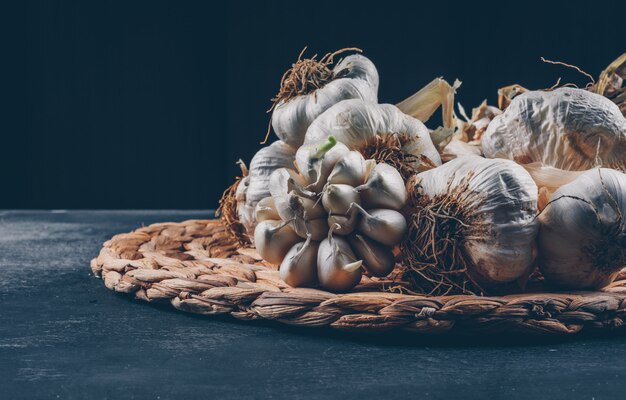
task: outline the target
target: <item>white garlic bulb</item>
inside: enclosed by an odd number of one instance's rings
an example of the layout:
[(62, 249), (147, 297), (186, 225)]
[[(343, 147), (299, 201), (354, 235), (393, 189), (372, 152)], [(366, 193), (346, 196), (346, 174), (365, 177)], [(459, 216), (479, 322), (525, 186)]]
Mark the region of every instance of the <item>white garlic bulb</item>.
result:
[(626, 174), (611, 169), (597, 168), (585, 172), (574, 180), (555, 191), (550, 202), (539, 216), (540, 230), (538, 239), (539, 249), (538, 265), (546, 280), (553, 284), (571, 289), (599, 289), (609, 284), (620, 270), (626, 266)]
[[(416, 156), (416, 167), (421, 167), (421, 157), (427, 157), (434, 165), (440, 165), (441, 161), (439, 153), (433, 144), (428, 130), (422, 122), (402, 112), (395, 106), (388, 104), (378, 104), (357, 99), (342, 101), (332, 106), (317, 118), (309, 127), (306, 134), (303, 147), (316, 145), (325, 142), (329, 136), (334, 136), (338, 142), (345, 144), (350, 149), (360, 149), (380, 136), (391, 134), (403, 134), (413, 139), (406, 143), (403, 149), (406, 153)], [(298, 152), (305, 151), (300, 148)], [(295, 155), (297, 160), (299, 155)]]
[(514, 281), (528, 275), (533, 264), (535, 241), (539, 225), (535, 218), (537, 211), (537, 187), (528, 173), (515, 162), (499, 159), (493, 160), (471, 155), (452, 160), (442, 166), (417, 174), (414, 183), (413, 194), (417, 199), (417, 205), (412, 205), (414, 214), (408, 237), (403, 246), (403, 257), (406, 263), (429, 264), (434, 270), (455, 269), (458, 274), (466, 269), (467, 277), (485, 290), (490, 286)]
[(251, 161), (248, 176), (242, 179), (237, 188), (237, 198), (238, 200), (237, 211), (240, 222), (244, 225), (251, 236), (253, 230), (256, 222), (254, 213), (257, 203), (270, 195), (269, 188), (269, 179), (271, 174), (279, 168), (292, 167), (295, 159), (295, 149), (281, 141), (276, 141), (270, 145), (262, 148), (255, 154)]
[(303, 143), (305, 134), (309, 126), (317, 117), (334, 104), (346, 99), (358, 99), (368, 102), (377, 103), (377, 97), (379, 80), (378, 73), (373, 63), (367, 58), (361, 55), (355, 54), (346, 57), (334, 66), (332, 80), (313, 92), (305, 95), (301, 95), (277, 104), (273, 111), (272, 120), (272, 126), (279, 139), (297, 148)]
[(616, 105), (605, 97), (582, 89), (568, 88), (560, 88), (552, 91), (529, 91), (514, 98), (504, 113), (495, 117), (488, 127), (481, 140), (484, 156), (491, 158), (507, 158), (523, 164), (540, 162), (546, 165), (565, 170), (586, 170), (600, 165), (620, 169), (626, 168), (626, 120)]
[[(294, 286), (318, 286), (333, 291), (347, 291), (359, 282), (364, 269), (374, 276), (385, 276), (395, 267), (395, 258), (392, 250), (403, 238), (407, 226), (405, 218), (397, 210), (403, 207), (407, 197), (405, 185), (399, 173), (389, 166), (366, 160), (359, 152), (350, 151), (331, 136), (320, 151), (309, 152), (308, 162), (323, 167), (316, 170), (324, 172), (309, 174), (305, 177), (286, 169), (277, 169), (270, 178), (271, 200), (265, 199), (259, 202), (259, 219), (279, 215), (283, 225), (277, 221), (265, 220), (258, 225), (255, 232), (256, 243), (259, 253), (268, 261), (280, 265), (280, 275), (287, 284)], [(371, 208), (364, 209), (361, 205), (361, 193), (365, 193)], [(276, 236), (277, 231), (289, 226), (289, 231), (281, 236)], [(290, 241), (296, 236), (300, 237), (295, 244)], [(340, 148), (340, 152), (331, 151), (336, 146)]]

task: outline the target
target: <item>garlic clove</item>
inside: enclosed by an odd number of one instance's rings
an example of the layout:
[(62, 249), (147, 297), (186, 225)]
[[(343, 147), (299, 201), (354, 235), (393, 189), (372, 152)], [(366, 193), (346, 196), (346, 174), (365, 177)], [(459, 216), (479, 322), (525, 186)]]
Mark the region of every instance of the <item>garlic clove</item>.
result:
[(306, 182), (302, 176), (292, 169), (285, 168), (281, 168), (274, 171), (269, 177), (268, 186), (269, 192), (273, 198), (277, 198), (288, 194), (294, 192), (304, 197), (315, 197), (315, 194), (305, 189)]
[(407, 230), (407, 223), (403, 215), (397, 211), (388, 209), (372, 209), (367, 211), (354, 202), (352, 206), (363, 216), (358, 225), (358, 231), (372, 239), (387, 246), (393, 246), (399, 243), (403, 238)]
[(312, 240), (319, 241), (326, 237), (329, 231), (329, 226), (326, 218), (318, 218), (320, 219), (309, 220), (305, 220), (299, 219), (292, 221), (292, 226), (295, 230), (296, 234), (302, 238), (306, 238), (311, 235)]
[(353, 186), (342, 184), (332, 184), (326, 186), (322, 196), (322, 204), (325, 210), (332, 215), (347, 215), (352, 203), (361, 204), (360, 196)]
[(276, 209), (278, 214), (282, 220), (298, 219), (305, 220), (309, 220), (322, 218), (326, 216), (326, 213), (321, 203), (318, 199), (314, 200), (297, 195), (295, 190), (286, 195), (276, 196), (274, 199), (276, 205)]
[(321, 191), (337, 161), (350, 151), (343, 143), (338, 143), (334, 137), (330, 136), (320, 143), (301, 146), (296, 153), (295, 159), (295, 163), (298, 170), (308, 183), (305, 189), (315, 192)]
[(328, 237), (320, 243), (317, 257), (318, 277), (321, 286), (327, 290), (336, 291), (346, 291), (351, 289), (360, 282), (362, 275), (362, 261), (357, 259), (346, 240), (340, 237), (334, 237), (331, 232)]
[(280, 217), (276, 209), (276, 206), (273, 197), (266, 197), (257, 203), (255, 210), (255, 218), (257, 223), (268, 220), (279, 220)]
[(319, 246), (319, 242), (312, 241), (310, 237), (306, 241), (295, 244), (288, 252), (280, 265), (279, 272), (280, 277), (284, 282), (293, 287), (312, 287), (318, 285), (317, 272), (317, 257)]
[(363, 260), (364, 267), (372, 276), (383, 277), (391, 273), (395, 265), (395, 258), (391, 248), (376, 242), (361, 234), (354, 234), (349, 237), (348, 240), (352, 249), (357, 257)]
[(256, 248), (263, 259), (273, 264), (279, 265), (291, 247), (302, 240), (289, 225), (292, 221), (285, 221), (267, 220), (257, 224), (254, 234), (254, 240)]
[(330, 184), (346, 184), (352, 186), (357, 186), (363, 184), (376, 164), (375, 160), (365, 160), (361, 153), (357, 151), (350, 151), (338, 160), (330, 174), (327, 181)]
[(328, 226), (334, 227), (333, 232), (340, 235), (347, 235), (353, 232), (358, 222), (358, 214), (352, 212), (350, 216), (342, 215), (328, 215)]
[(407, 198), (407, 194), (405, 184), (399, 172), (393, 167), (385, 163), (381, 163), (376, 165), (368, 178), (366, 183), (356, 188), (356, 190), (360, 195), (362, 201), (362, 205), (367, 208), (386, 208), (395, 210), (399, 210), (405, 205)]

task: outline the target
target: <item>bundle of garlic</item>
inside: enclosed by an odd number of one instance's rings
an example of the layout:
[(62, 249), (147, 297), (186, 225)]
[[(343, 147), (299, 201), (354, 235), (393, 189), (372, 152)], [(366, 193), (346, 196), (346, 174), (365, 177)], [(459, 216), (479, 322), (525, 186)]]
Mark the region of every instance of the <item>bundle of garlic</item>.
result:
[[(273, 112), (271, 121), (273, 128), (280, 140), (258, 151), (251, 161), (249, 170), (238, 183), (234, 195), (230, 189), (225, 192), (220, 210), (224, 216), (224, 208), (233, 208), (236, 202), (236, 213), (238, 220), (233, 219), (228, 225), (240, 242), (245, 233), (238, 231), (245, 230), (249, 233), (253, 231), (256, 224), (254, 209), (259, 200), (269, 196), (268, 181), (272, 172), (279, 168), (292, 168), (297, 148), (302, 144), (306, 130), (314, 119), (328, 108), (341, 100), (355, 98), (376, 103), (378, 87), (378, 73), (372, 62), (365, 57), (357, 54), (348, 56), (340, 61), (331, 71), (330, 67), (335, 56), (346, 51), (361, 51), (354, 47), (327, 54), (318, 61), (315, 56), (309, 59), (302, 59), (303, 50), (296, 62), (283, 76), (279, 92), (274, 99)], [(234, 197), (225, 201), (224, 197)], [(239, 229), (241, 224), (245, 229)]]
[(605, 97), (586, 90), (564, 87), (551, 91), (529, 91), (515, 97), (503, 113), (493, 119), (482, 138), (481, 142), (484, 155), (489, 158), (507, 158), (523, 164), (539, 162), (549, 166), (565, 170), (584, 170), (597, 166), (603, 166), (624, 170), (626, 166), (626, 121), (616, 104)]
[(280, 276), (288, 284), (295, 287), (308, 286), (317, 286), (334, 291), (346, 291), (359, 283), (364, 268), (372, 276), (385, 276), (390, 273), (396, 263), (392, 248), (400, 242), (406, 232), (406, 220), (399, 211), (406, 202), (406, 192), (404, 182), (398, 171), (389, 165), (365, 159), (358, 151), (351, 151), (331, 135), (327, 141), (312, 149), (302, 165), (302, 159), (296, 161), (296, 167), (301, 171), (317, 171), (305, 175), (285, 168), (275, 171), (270, 178), (270, 188), (271, 196), (258, 203), (256, 210), (255, 244), (260, 255), (268, 262), (280, 265)]
[(540, 225), (538, 265), (546, 280), (556, 285), (571, 289), (599, 289), (609, 284), (620, 270), (626, 266), (626, 174), (610, 169), (599, 168), (587, 171), (571, 182), (558, 189), (554, 194), (551, 201), (539, 216)]
[(502, 284), (525, 279), (531, 271), (534, 258), (535, 239), (538, 231), (537, 210), (537, 187), (528, 173), (520, 166), (510, 160), (495, 160), (469, 155), (451, 161), (439, 167), (419, 174), (408, 184), (409, 200), (405, 214), (411, 215), (408, 234), (402, 246), (402, 260), (406, 270), (405, 277), (423, 292), (433, 294), (447, 294), (451, 292), (482, 293), (492, 291)]
[(330, 107), (339, 102), (346, 99), (358, 99), (368, 102), (377, 103), (377, 97), (379, 80), (378, 73), (373, 63), (367, 58), (358, 54), (350, 55), (341, 60), (331, 71), (330, 67), (335, 56), (346, 51), (362, 51), (354, 47), (327, 54), (318, 61), (315, 56), (310, 59), (301, 59), (302, 52), (297, 61), (283, 76), (280, 90), (274, 99), (273, 112), (271, 121), (273, 129), (279, 138), (286, 143), (296, 148), (302, 144), (308, 127), (318, 116)]

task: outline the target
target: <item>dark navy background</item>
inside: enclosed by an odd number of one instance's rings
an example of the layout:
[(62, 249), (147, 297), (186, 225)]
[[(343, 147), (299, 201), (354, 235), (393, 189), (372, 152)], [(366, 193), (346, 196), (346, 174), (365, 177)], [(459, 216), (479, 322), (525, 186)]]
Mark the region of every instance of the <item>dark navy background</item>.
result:
[(377, 66), (381, 77), (380, 102), (398, 102), (437, 76), (464, 81), (457, 99), (469, 110), (485, 98), (494, 103), (497, 88), (517, 82), (531, 88), (550, 87), (560, 75), (564, 80), (584, 84), (584, 76), (540, 61), (540, 56), (576, 64), (595, 76), (623, 51), (623, 29), (624, 1), (584, 2), (461, 2), (440, 0), (432, 2), (381, 2), (364, 6), (362, 1), (325, 2), (267, 1), (218, 3), (211, 1), (57, 1), (26, 2), (2, 7), (3, 27), (0, 141), (0, 208), (214, 208), (221, 193), (238, 172), (235, 162), (240, 158), (248, 161), (258, 148), (268, 122), (267, 110), (283, 73), (306, 44), (313, 55), (349, 46), (361, 47)]

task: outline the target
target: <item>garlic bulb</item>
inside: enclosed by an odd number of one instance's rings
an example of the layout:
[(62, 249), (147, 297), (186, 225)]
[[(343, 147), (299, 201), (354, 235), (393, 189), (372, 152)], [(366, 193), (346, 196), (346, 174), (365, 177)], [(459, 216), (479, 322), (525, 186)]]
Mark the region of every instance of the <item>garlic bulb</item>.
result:
[(503, 114), (495, 117), (488, 127), (481, 141), (484, 155), (489, 158), (507, 158), (523, 164), (538, 162), (564, 170), (584, 170), (600, 165), (620, 169), (626, 168), (626, 120), (613, 102), (602, 96), (582, 89), (568, 88), (561, 88), (551, 91), (529, 91), (515, 97)]
[[(415, 270), (408, 270), (407, 274), (416, 284), (436, 293), (446, 293), (452, 290), (471, 291), (484, 291), (497, 284), (515, 281), (528, 275), (533, 264), (535, 240), (538, 229), (537, 212), (537, 187), (528, 173), (520, 165), (508, 160), (495, 160), (469, 155), (451, 161), (437, 168), (418, 174), (410, 184), (412, 199), (408, 209), (413, 215), (407, 240), (403, 244), (403, 258), (406, 266), (416, 266)], [(476, 285), (473, 289), (468, 288), (469, 283)], [(440, 282), (437, 286), (431, 282)]]
[(244, 225), (250, 234), (254, 230), (255, 222), (255, 207), (260, 200), (269, 196), (269, 179), (271, 174), (277, 169), (286, 167), (292, 168), (295, 158), (295, 149), (281, 141), (277, 141), (259, 150), (251, 160), (248, 176), (242, 179), (237, 189), (237, 198), (242, 200), (238, 202), (237, 211), (240, 222)]
[(620, 270), (626, 266), (626, 174), (611, 169), (600, 168), (587, 171), (574, 180), (555, 191), (549, 204), (539, 216), (540, 230), (538, 239), (539, 249), (538, 265), (546, 280), (556, 285), (572, 289), (599, 289), (609, 284)]
[(373, 63), (367, 58), (361, 55), (355, 54), (346, 57), (333, 67), (331, 78), (321, 87), (307, 94), (297, 96), (284, 101), (280, 101), (273, 110), (272, 119), (272, 127), (279, 138), (286, 143), (297, 148), (303, 143), (305, 134), (309, 126), (317, 117), (334, 104), (346, 99), (358, 99), (368, 102), (377, 103), (377, 97), (379, 80), (378, 73)]
[[(292, 229), (287, 240), (267, 239), (271, 233), (279, 230), (280, 222), (269, 220), (261, 222), (257, 227), (255, 233), (257, 247), (263, 247), (258, 251), (267, 261), (280, 265), (281, 278), (291, 286), (320, 286), (328, 290), (339, 291), (349, 290), (359, 282), (364, 269), (374, 276), (385, 276), (395, 267), (395, 257), (391, 249), (401, 241), (406, 231), (406, 220), (397, 210), (403, 207), (407, 197), (404, 182), (399, 173), (389, 166), (380, 164), (374, 165), (373, 160), (365, 160), (359, 152), (348, 150), (331, 136), (323, 145), (307, 150), (299, 165), (313, 165), (315, 173), (299, 175), (294, 170), (280, 169), (275, 171), (270, 178), (271, 200), (265, 199), (259, 202), (259, 218), (270, 216), (272, 211), (263, 209), (273, 204), (282, 222)], [(361, 207), (361, 193), (368, 198), (367, 208)], [(298, 237), (295, 244), (290, 241), (294, 236)], [(332, 151), (336, 145), (341, 151)]]
[[(422, 122), (404, 113), (394, 106), (389, 104), (377, 104), (357, 99), (343, 100), (331, 107), (318, 117), (310, 126), (307, 131), (304, 142), (304, 146), (313, 146), (325, 142), (331, 135), (339, 142), (344, 144), (350, 149), (360, 149), (380, 136), (391, 134), (404, 134), (413, 139), (408, 142), (403, 149), (407, 153), (415, 156), (418, 168), (421, 164), (420, 157), (425, 157), (436, 165), (441, 165), (441, 160), (439, 154), (432, 142), (429, 131)], [(297, 161), (301, 155), (297, 154)], [(298, 152), (305, 151), (301, 148)]]

